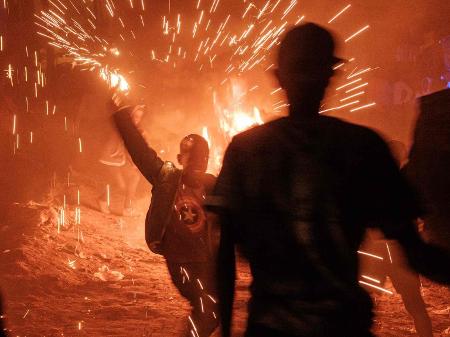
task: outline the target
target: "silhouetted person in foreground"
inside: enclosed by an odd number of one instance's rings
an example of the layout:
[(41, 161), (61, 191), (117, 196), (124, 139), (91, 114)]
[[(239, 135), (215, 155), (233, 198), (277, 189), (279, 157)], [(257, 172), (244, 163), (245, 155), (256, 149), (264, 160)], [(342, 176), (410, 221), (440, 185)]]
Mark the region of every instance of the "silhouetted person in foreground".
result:
[(209, 149), (207, 141), (199, 135), (191, 134), (181, 140), (178, 160), (183, 169), (178, 168), (171, 162), (163, 161), (147, 142), (133, 120), (139, 107), (125, 107), (114, 113), (114, 118), (117, 128), (134, 163), (145, 177), (152, 185), (152, 193), (151, 204), (145, 222), (145, 233), (146, 241), (151, 251), (164, 256), (172, 281), (182, 295), (190, 302), (192, 310), (188, 320), (184, 336), (208, 337), (219, 324), (216, 314), (216, 293), (213, 281), (214, 269), (211, 249), (208, 238), (208, 223), (203, 204), (206, 195), (210, 194), (215, 184), (215, 177), (206, 173), (209, 154)]
[(419, 213), (412, 192), (400, 174), (387, 146), (377, 134), (366, 128), (318, 114), (320, 103), (333, 72), (333, 65), (340, 61), (334, 55), (334, 41), (329, 32), (318, 26), (310, 23), (295, 28), (287, 33), (280, 47), (276, 76), (287, 95), (290, 105), (290, 115), (235, 136), (226, 153), (222, 170), (218, 178), (215, 195), (209, 202), (220, 210), (222, 227), (219, 255), (219, 302), (221, 306), (223, 337), (229, 337), (235, 275), (234, 246), (238, 246), (249, 263), (253, 277), (246, 337), (326, 337), (371, 337), (372, 307), (370, 297), (357, 283), (357, 251), (366, 228), (378, 227), (388, 239), (397, 239), (405, 250), (412, 267), (432, 279), (443, 282), (450, 282), (449, 257), (421, 240), (413, 224)]

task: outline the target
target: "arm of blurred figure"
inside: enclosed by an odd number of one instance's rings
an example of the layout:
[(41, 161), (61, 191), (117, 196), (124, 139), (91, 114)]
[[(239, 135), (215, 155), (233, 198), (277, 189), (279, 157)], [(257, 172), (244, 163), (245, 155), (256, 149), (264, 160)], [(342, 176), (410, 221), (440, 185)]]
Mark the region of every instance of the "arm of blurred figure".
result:
[(411, 267), (419, 273), (436, 282), (448, 284), (450, 280), (450, 257), (449, 252), (424, 242), (418, 231), (416, 223), (422, 212), (417, 194), (408, 182), (405, 177), (399, 170), (386, 145), (377, 135), (368, 142), (373, 146), (366, 152), (372, 156), (367, 161), (366, 172), (369, 172), (368, 186), (369, 190), (367, 203), (371, 217), (369, 223), (374, 227), (379, 227), (387, 238), (397, 240), (404, 249)]
[(219, 305), (221, 321), (221, 329), (222, 337), (227, 337), (231, 336), (232, 317), (234, 297), (236, 268), (235, 263), (235, 246), (236, 242), (235, 237), (236, 220), (233, 216), (236, 212), (236, 205), (239, 205), (239, 186), (238, 182), (239, 170), (239, 162), (236, 149), (232, 141), (225, 154), (222, 169), (218, 177), (212, 198), (206, 200), (207, 207), (213, 212), (217, 213), (219, 216), (221, 234), (217, 262), (217, 281)]
[(217, 270), (218, 286), (218, 294), (221, 322), (221, 329), (222, 337), (228, 337), (231, 335), (232, 311), (234, 299), (235, 281), (235, 256), (234, 249), (233, 234), (230, 228), (232, 228), (225, 223), (221, 223), (221, 236), (218, 254)]
[(141, 132), (133, 121), (131, 114), (134, 108), (135, 107), (124, 107), (117, 111), (113, 116), (117, 128), (134, 163), (150, 183), (154, 184), (163, 165), (163, 161), (158, 156), (155, 150), (150, 147), (147, 143)]
[(436, 282), (444, 284), (450, 284), (450, 252), (447, 251), (439, 247), (424, 242), (413, 224), (406, 228), (402, 235), (397, 238), (398, 241), (404, 249), (411, 267), (419, 273)]

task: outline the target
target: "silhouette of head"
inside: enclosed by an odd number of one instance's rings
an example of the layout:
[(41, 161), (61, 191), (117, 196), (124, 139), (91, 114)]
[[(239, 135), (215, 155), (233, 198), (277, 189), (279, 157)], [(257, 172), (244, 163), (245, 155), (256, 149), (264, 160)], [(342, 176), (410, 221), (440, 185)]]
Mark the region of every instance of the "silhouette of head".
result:
[(302, 25), (298, 26), (287, 32), (280, 46), (278, 57), (278, 68), (275, 72), (281, 86), (286, 92), (291, 108), (291, 113), (317, 113), (319, 106), (329, 82), (333, 74), (333, 66), (342, 60), (334, 56), (335, 44), (333, 36), (330, 32), (318, 25), (311, 23), (307, 23)]
[(209, 147), (207, 142), (204, 138), (199, 135), (195, 134), (190, 134), (182, 139), (180, 143), (180, 152), (177, 157), (179, 164), (183, 166), (183, 169), (190, 171), (195, 171), (206, 172), (207, 167), (208, 163), (209, 153)]

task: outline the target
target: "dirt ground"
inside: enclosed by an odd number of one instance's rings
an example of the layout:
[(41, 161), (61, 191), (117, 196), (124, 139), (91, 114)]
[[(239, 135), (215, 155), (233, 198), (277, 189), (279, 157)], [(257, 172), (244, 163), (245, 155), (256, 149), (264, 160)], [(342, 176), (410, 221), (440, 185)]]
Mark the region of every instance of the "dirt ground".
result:
[[(0, 218), (0, 244), (1, 288), (4, 296), (5, 318), (11, 336), (144, 336), (161, 337), (180, 336), (189, 308), (171, 283), (162, 257), (149, 252), (144, 241), (144, 215), (134, 218), (125, 218), (118, 215), (105, 215), (97, 211), (94, 199), (99, 192), (87, 183), (58, 188), (41, 203), (10, 204)], [(412, 320), (405, 312), (398, 294), (391, 295), (375, 293), (376, 309), (375, 334), (380, 337), (415, 336)], [(433, 324), (436, 336), (450, 336), (450, 290), (423, 279), (423, 293)], [(251, 278), (244, 263), (240, 261), (238, 271), (235, 325), (235, 336), (241, 336), (244, 329), (246, 316), (247, 288)], [(58, 225), (60, 209), (65, 203), (62, 195), (66, 195), (65, 224)], [(75, 222), (78, 190), (80, 190), (80, 225)], [(119, 212), (120, 199), (112, 198), (113, 213)], [(149, 202), (142, 199), (141, 206), (143, 212)]]

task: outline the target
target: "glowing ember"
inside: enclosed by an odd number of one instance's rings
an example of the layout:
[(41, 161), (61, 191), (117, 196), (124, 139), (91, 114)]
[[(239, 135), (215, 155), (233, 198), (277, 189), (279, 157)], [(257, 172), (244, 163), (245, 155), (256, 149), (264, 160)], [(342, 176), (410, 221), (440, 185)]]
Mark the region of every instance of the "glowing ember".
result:
[(233, 136), (254, 126), (261, 125), (264, 123), (261, 116), (260, 111), (256, 106), (248, 110), (244, 109), (242, 98), (245, 94), (240, 85), (233, 83), (231, 86), (231, 96), (226, 102), (231, 102), (229, 106), (223, 107), (218, 101), (216, 93), (213, 95), (213, 99), (215, 111), (218, 122), (217, 128), (221, 131), (213, 137), (210, 133), (207, 126), (202, 127), (202, 136), (207, 140), (210, 147), (210, 159), (207, 171), (216, 175), (220, 170), (225, 149), (231, 140)]
[(114, 88), (119, 91), (126, 93), (130, 90), (129, 84), (128, 83), (123, 76), (116, 71), (109, 71), (107, 67), (105, 67), (100, 69), (100, 78), (107, 82), (107, 83), (110, 88)]
[(392, 294), (394, 293), (386, 289), (372, 284), (364, 281), (361, 281), (360, 279), (359, 283), (375, 289), (381, 291), (390, 295), (394, 295)]

